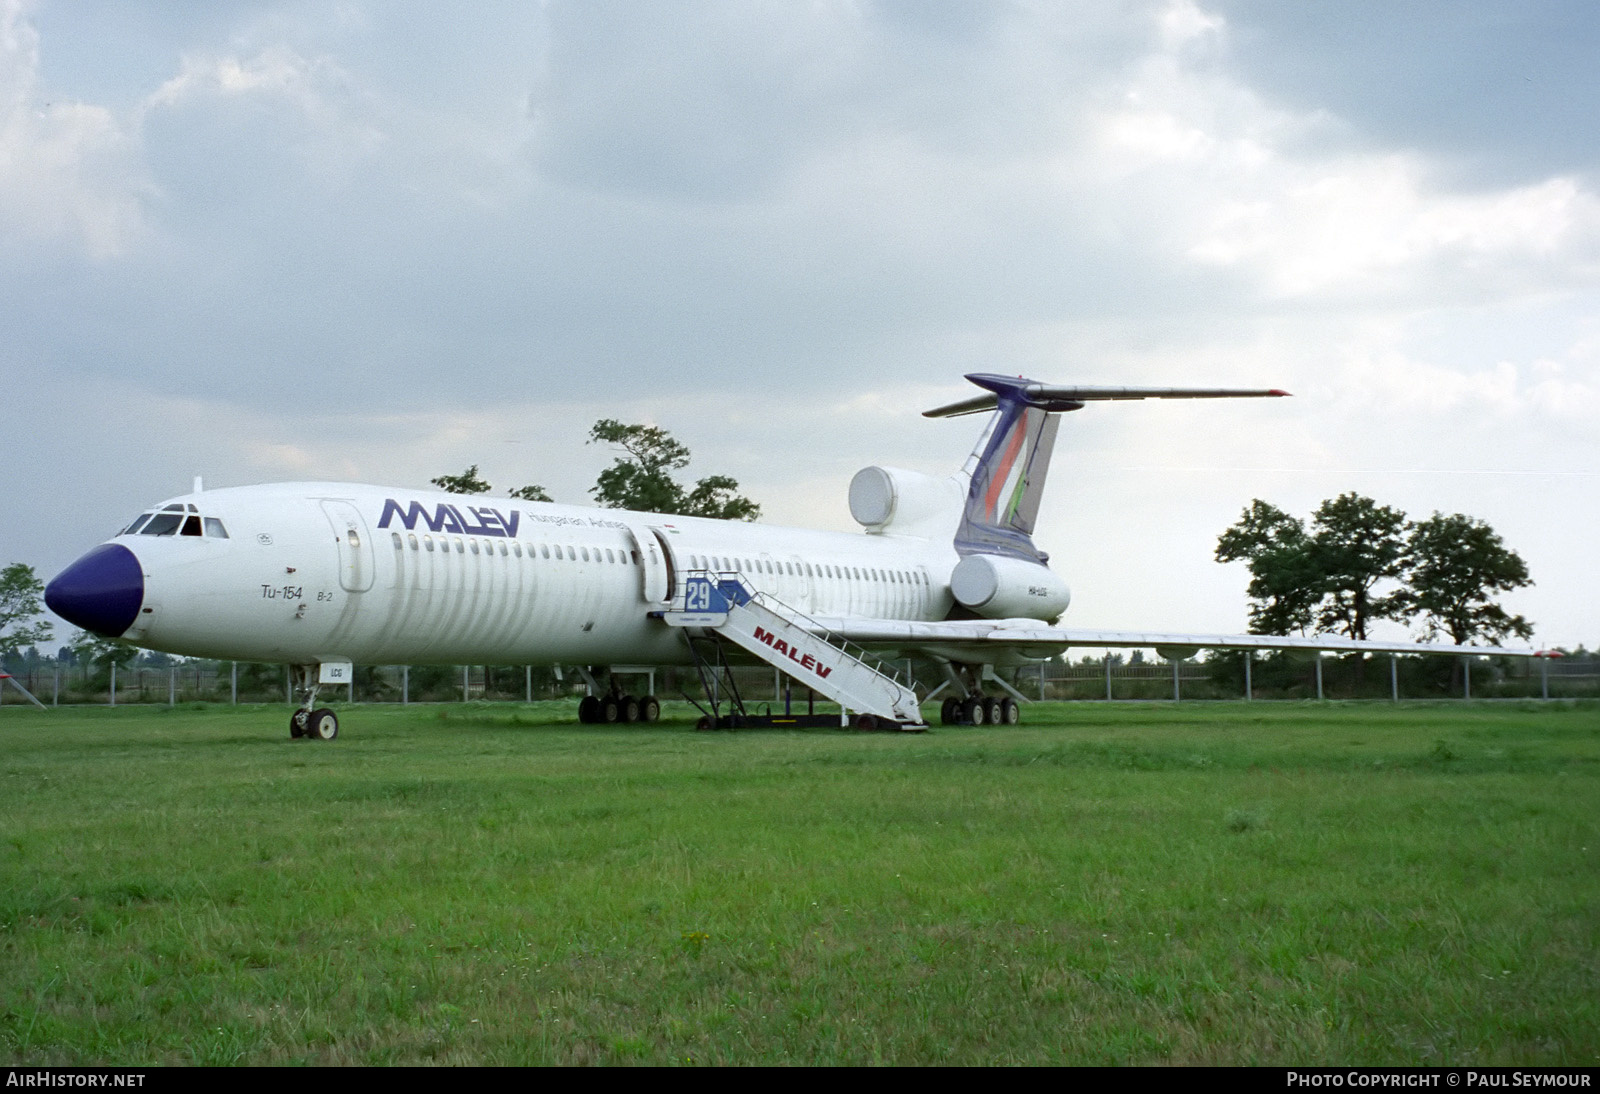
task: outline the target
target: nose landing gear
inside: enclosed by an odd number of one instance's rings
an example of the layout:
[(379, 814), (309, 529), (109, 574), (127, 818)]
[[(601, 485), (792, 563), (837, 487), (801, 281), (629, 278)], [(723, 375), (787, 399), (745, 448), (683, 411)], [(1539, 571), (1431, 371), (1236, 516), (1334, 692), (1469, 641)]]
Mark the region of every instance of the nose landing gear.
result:
[(334, 740), (338, 736), (339, 725), (337, 715), (330, 708), (316, 708), (314, 704), (319, 685), (319, 665), (301, 666), (290, 666), (292, 684), (305, 693), (303, 704), (290, 715), (290, 736), (294, 739), (305, 738), (325, 741)]

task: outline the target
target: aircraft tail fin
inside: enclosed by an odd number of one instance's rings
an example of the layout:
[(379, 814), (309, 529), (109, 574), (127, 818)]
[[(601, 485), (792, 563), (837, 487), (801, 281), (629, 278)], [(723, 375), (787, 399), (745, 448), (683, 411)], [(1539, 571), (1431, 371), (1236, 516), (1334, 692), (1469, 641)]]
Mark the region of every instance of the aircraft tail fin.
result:
[(957, 553), (1003, 555), (1044, 564), (1049, 557), (1031, 542), (1059, 424), (1059, 413), (1081, 409), (1087, 402), (1163, 398), (1283, 397), (1289, 393), (1276, 389), (1151, 388), (1048, 385), (1022, 378), (988, 374), (968, 374), (966, 378), (985, 390), (984, 394), (925, 412), (926, 417), (953, 417), (993, 410), (998, 411), (982, 435), (965, 469), (970, 481), (964, 513), (955, 538)]

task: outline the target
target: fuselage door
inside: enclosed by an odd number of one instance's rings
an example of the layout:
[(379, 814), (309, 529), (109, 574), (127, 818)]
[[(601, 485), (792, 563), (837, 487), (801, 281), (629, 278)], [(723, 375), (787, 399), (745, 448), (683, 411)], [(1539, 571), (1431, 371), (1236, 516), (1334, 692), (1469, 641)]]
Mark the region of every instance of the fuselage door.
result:
[(648, 603), (657, 603), (667, 599), (667, 593), (670, 583), (668, 566), (654, 536), (647, 534), (642, 535), (631, 525), (627, 530), (640, 567), (642, 596)]
[(661, 599), (665, 602), (669, 602), (674, 599), (677, 589), (677, 564), (669, 540), (669, 536), (663, 529), (652, 526), (650, 530), (661, 549), (666, 573), (666, 588)]
[(374, 554), (371, 539), (365, 520), (355, 505), (347, 501), (333, 500), (322, 500), (321, 505), (332, 529), (338, 550), (340, 582), (344, 590), (355, 593), (368, 591), (374, 583)]

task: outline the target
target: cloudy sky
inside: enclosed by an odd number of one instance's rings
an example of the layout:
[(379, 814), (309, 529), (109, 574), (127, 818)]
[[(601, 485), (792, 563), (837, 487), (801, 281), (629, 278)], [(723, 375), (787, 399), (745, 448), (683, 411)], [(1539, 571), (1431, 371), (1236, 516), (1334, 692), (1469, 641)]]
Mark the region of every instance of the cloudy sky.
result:
[(1072, 626), (1242, 631), (1245, 570), (1211, 561), (1216, 537), (1257, 496), (1304, 516), (1321, 500), (1353, 489), (1422, 518), (1438, 509), (1487, 519), (1528, 562), (1538, 585), (1508, 598), (1548, 645), (1600, 644), (1600, 65), (1600, 12), (1589, 2), (1154, 0), (1013, 3), (901, 0), (415, 4), (364, 2), (129, 4), (114, 0), (0, 0), (0, 378), (6, 455), (0, 562), (27, 561), (48, 577), (151, 502), (190, 488), (309, 478), (416, 484), (476, 462), (499, 490), (539, 481), (561, 501), (582, 502), (608, 454), (582, 441), (599, 416), (660, 423), (693, 449), (692, 473), (733, 474), (773, 522), (848, 529), (848, 478), (869, 462), (948, 472), (970, 450), (978, 420), (925, 421), (920, 410), (967, 394), (964, 371), (1004, 371), (1056, 382), (1284, 386), (1294, 400), (1091, 407), (1066, 419), (1038, 538), (1075, 589)]

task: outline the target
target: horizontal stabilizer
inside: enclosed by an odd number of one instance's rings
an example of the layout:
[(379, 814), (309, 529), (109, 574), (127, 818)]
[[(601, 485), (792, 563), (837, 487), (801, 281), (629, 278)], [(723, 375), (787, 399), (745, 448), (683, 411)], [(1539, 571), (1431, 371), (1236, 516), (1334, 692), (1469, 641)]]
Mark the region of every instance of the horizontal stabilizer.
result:
[(1249, 389), (1054, 385), (992, 374), (968, 374), (966, 378), (979, 386), (989, 389), (986, 393), (924, 412), (924, 416), (932, 418), (961, 416), (996, 409), (1002, 392), (1034, 407), (1056, 412), (1077, 410), (1086, 402), (1155, 399), (1194, 399), (1282, 397), (1291, 394), (1280, 389)]

